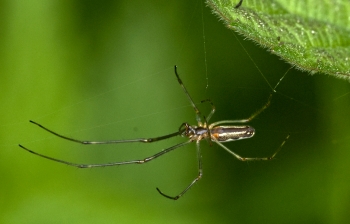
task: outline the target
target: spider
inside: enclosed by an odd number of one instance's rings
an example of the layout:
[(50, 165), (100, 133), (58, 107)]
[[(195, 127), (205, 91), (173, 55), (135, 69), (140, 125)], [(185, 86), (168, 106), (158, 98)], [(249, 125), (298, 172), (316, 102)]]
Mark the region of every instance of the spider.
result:
[(153, 160), (169, 152), (193, 142), (196, 143), (198, 163), (198, 175), (182, 192), (175, 196), (170, 196), (164, 193), (158, 188), (155, 189), (163, 196), (170, 199), (177, 200), (182, 196), (198, 181), (202, 178), (202, 161), (201, 156), (200, 141), (204, 139), (209, 140), (210, 146), (213, 141), (239, 160), (242, 161), (269, 160), (273, 159), (285, 143), (289, 137), (289, 134), (272, 156), (260, 158), (250, 158), (242, 157), (223, 145), (222, 143), (240, 140), (250, 138), (254, 136), (255, 130), (253, 127), (244, 125), (229, 125), (227, 124), (240, 123), (246, 123), (252, 120), (270, 105), (271, 94), (267, 102), (263, 107), (246, 119), (236, 120), (228, 120), (218, 121), (208, 125), (208, 122), (216, 110), (213, 103), (208, 99), (201, 101), (202, 103), (207, 102), (211, 104), (211, 111), (207, 117), (203, 116), (195, 104), (184, 85), (177, 72), (177, 66), (174, 67), (176, 77), (178, 82), (182, 88), (196, 114), (197, 125), (191, 125), (186, 122), (180, 125), (178, 131), (167, 135), (151, 138), (143, 138), (124, 140), (96, 141), (85, 141), (72, 138), (59, 134), (33, 121), (30, 122), (58, 137), (74, 142), (86, 145), (97, 144), (106, 144), (129, 143), (136, 142), (147, 143), (151, 143), (178, 136), (186, 138), (188, 140), (165, 149), (149, 157), (139, 160), (135, 160), (119, 162), (114, 162), (102, 164), (79, 164), (66, 161), (47, 156), (33, 151), (19, 144), (20, 147), (29, 152), (36, 155), (53, 161), (80, 168), (90, 168), (134, 164), (143, 164)]

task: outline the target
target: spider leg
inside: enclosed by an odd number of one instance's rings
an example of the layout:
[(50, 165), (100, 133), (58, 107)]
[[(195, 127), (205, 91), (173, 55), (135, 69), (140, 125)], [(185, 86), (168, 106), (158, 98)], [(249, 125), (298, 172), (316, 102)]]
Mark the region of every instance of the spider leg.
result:
[(47, 159), (50, 160), (79, 168), (90, 168), (101, 167), (114, 166), (132, 164), (143, 164), (159, 157), (171, 151), (181, 147), (192, 142), (193, 140), (191, 139), (187, 141), (173, 146), (165, 149), (157, 153), (152, 156), (139, 160), (135, 160), (120, 162), (114, 162), (102, 164), (79, 164), (66, 161), (47, 156), (33, 151), (21, 145), (19, 145), (21, 148), (31, 153), (36, 155)]
[(254, 113), (248, 118), (239, 120), (226, 120), (215, 122), (209, 125), (209, 129), (211, 129), (215, 126), (220, 125), (218, 124), (231, 123), (247, 123), (251, 121), (260, 114), (266, 109), (268, 108), (271, 102), (272, 95), (271, 93), (268, 99), (267, 103), (264, 104), (263, 107), (262, 107)]
[(180, 135), (181, 135), (181, 130), (180, 130), (177, 132), (162, 136), (153, 138), (146, 138), (130, 139), (120, 140), (100, 141), (88, 141), (80, 140), (64, 136), (53, 131), (45, 127), (38, 123), (31, 120), (30, 121), (30, 122), (49, 132), (54, 135), (67, 140), (83, 144), (108, 144), (127, 143), (136, 142), (147, 143), (151, 143), (156, 141), (160, 141), (166, 139)]
[(177, 72), (177, 67), (176, 65), (174, 66), (175, 74), (176, 76), (178, 81), (182, 88), (189, 100), (191, 104), (191, 105), (195, 111), (196, 115), (196, 119), (198, 123), (199, 126), (202, 126), (203, 122), (202, 124), (201, 117), (201, 113), (197, 107), (196, 106), (194, 102), (188, 92), (182, 81), (179, 76)]
[(248, 118), (247, 119), (246, 118), (247, 122), (249, 122), (259, 115), (260, 114), (266, 109), (270, 106), (272, 95), (271, 93), (270, 95), (267, 102), (262, 106), (264, 107), (262, 107), (254, 113)]
[(214, 113), (215, 113), (216, 109), (213, 103), (210, 99), (205, 99), (207, 100), (202, 100), (201, 103), (209, 102), (212, 108), (209, 114), (206, 119), (207, 122), (210, 120)]
[(173, 197), (163, 193), (159, 188), (156, 188), (159, 193), (163, 196), (170, 199), (176, 200), (180, 198), (182, 196), (198, 181), (202, 178), (203, 171), (202, 170), (202, 161), (200, 147), (200, 143), (201, 138), (199, 138), (196, 142), (197, 153), (198, 163), (198, 175), (183, 191), (179, 194)]
[(272, 160), (281, 149), (289, 138), (290, 137), (289, 133), (287, 136), (278, 148), (274, 153), (273, 155), (269, 157), (253, 158), (242, 157), (239, 155), (235, 153), (218, 141), (214, 139), (213, 141), (215, 142), (224, 149), (231, 154), (237, 158), (238, 160), (243, 161), (260, 161), (264, 160), (264, 161), (268, 160)]

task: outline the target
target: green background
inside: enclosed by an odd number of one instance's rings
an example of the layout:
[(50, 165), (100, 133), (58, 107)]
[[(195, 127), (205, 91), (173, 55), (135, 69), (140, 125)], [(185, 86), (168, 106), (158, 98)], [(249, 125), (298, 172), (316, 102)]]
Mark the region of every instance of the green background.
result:
[[(281, 223), (344, 223), (349, 221), (350, 197), (350, 138), (348, 129), (350, 122), (348, 117), (350, 94), (349, 83), (320, 74), (312, 76), (292, 69), (278, 87), (270, 107), (250, 124), (258, 131), (253, 139), (224, 144), (242, 156), (259, 157), (272, 155), (288, 133), (292, 135), (274, 161), (241, 163), (215, 144), (211, 148), (206, 141), (202, 142), (204, 175), (202, 180), (176, 202), (157, 194), (156, 187), (168, 194), (175, 195), (184, 189), (197, 174), (197, 163), (194, 144), (177, 150), (147, 164), (81, 170), (36, 157), (19, 148), (19, 143), (37, 152), (69, 161), (83, 163), (97, 163), (141, 159), (184, 140), (178, 137), (158, 143), (85, 146), (59, 139), (29, 123), (30, 118), (62, 134), (80, 139), (101, 140), (154, 137), (173, 132), (185, 121), (195, 124), (194, 112), (177, 82), (173, 70), (173, 65), (177, 64), (179, 73), (195, 102), (209, 97), (218, 109), (211, 121), (246, 118), (262, 106), (268, 98), (271, 91), (232, 33), (199, 1), (26, 1), (0, 1), (0, 87), (1, 91), (0, 176), (0, 219), (1, 223), (192, 223), (254, 223), (258, 222)], [(250, 55), (273, 87), (288, 69), (289, 65), (240, 37)], [(205, 115), (209, 112), (210, 106), (198, 105)], [(204, 22), (206, 52), (204, 51), (202, 22)]]

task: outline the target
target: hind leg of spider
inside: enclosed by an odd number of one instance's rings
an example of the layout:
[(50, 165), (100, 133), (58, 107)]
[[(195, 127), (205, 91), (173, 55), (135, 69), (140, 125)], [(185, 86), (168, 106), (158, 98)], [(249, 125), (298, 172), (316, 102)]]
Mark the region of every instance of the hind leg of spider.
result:
[(268, 99), (267, 103), (264, 104), (263, 107), (262, 107), (250, 116), (249, 118), (237, 120), (224, 120), (212, 123), (211, 125), (210, 123), (209, 129), (211, 129), (215, 126), (220, 125), (218, 124), (239, 123), (247, 123), (251, 121), (260, 114), (266, 109), (268, 108), (271, 102), (272, 95), (271, 93)]
[(271, 93), (270, 95), (267, 102), (262, 106), (264, 107), (262, 107), (250, 116), (250, 117), (246, 119), (245, 118), (246, 122), (250, 122), (252, 120), (260, 114), (266, 109), (270, 106), (272, 95)]
[(237, 158), (238, 160), (243, 161), (263, 161), (272, 160), (281, 149), (289, 138), (290, 137), (289, 133), (287, 136), (278, 148), (274, 153), (272, 156), (268, 157), (254, 158), (242, 157), (239, 155), (235, 153), (229, 149), (221, 143), (216, 140), (214, 140), (216, 143), (228, 152)]
[(198, 175), (183, 191), (179, 194), (173, 197), (163, 193), (159, 188), (156, 188), (159, 193), (163, 196), (170, 199), (176, 200), (180, 198), (182, 196), (198, 181), (202, 178), (202, 162), (201, 158), (200, 143), (199, 143), (201, 139), (198, 139), (196, 142), (197, 153), (198, 163)]

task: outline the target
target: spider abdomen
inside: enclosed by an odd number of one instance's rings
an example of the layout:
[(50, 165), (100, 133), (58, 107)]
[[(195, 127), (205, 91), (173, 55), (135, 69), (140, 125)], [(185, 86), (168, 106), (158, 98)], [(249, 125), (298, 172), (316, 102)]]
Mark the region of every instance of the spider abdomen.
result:
[(219, 126), (212, 128), (210, 132), (212, 137), (213, 138), (220, 142), (226, 142), (249, 138), (253, 137), (255, 133), (255, 129), (253, 127), (249, 126)]

